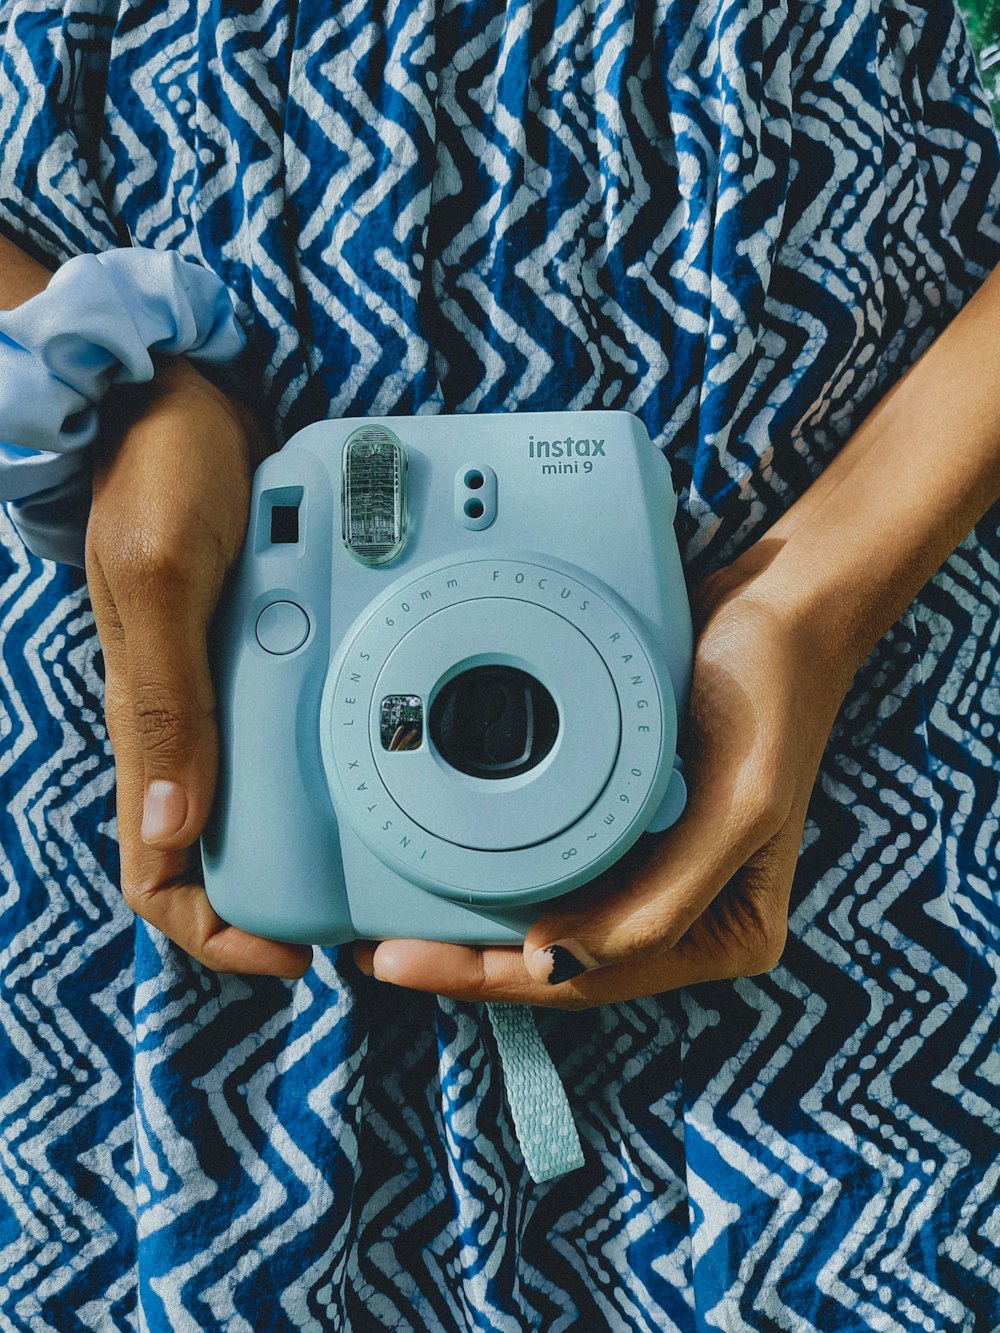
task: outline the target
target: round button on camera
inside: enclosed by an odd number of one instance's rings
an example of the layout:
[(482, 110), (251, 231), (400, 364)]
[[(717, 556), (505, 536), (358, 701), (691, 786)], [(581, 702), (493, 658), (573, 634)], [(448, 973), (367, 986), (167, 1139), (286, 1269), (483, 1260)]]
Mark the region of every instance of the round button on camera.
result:
[(256, 636), (259, 644), (267, 652), (274, 655), (287, 655), (300, 648), (308, 636), (310, 625), (306, 612), (294, 602), (279, 601), (271, 604), (262, 611), (256, 623)]

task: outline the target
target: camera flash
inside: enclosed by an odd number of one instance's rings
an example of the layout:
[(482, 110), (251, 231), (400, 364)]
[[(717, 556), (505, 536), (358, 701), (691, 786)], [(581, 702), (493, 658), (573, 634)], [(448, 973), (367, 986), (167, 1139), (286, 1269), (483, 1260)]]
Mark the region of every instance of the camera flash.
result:
[(406, 488), (407, 458), (405, 449), (394, 433), (380, 424), (367, 424), (353, 431), (344, 446), (342, 472), (343, 539), (350, 553), (366, 565), (380, 565), (391, 561), (402, 549), (406, 536)]

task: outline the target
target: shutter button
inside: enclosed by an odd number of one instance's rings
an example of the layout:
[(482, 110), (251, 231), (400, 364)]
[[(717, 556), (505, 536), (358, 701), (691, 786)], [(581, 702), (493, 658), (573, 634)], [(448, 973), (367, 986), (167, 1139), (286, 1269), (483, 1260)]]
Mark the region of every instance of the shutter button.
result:
[(290, 601), (279, 601), (269, 605), (261, 612), (256, 624), (256, 637), (261, 647), (270, 654), (285, 655), (293, 652), (303, 644), (308, 636), (310, 626), (308, 617), (302, 608)]

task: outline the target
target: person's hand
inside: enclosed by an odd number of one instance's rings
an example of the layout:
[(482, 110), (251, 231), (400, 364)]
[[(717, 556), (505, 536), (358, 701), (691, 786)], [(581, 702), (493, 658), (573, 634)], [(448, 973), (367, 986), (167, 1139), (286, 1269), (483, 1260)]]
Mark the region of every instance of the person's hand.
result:
[(467, 1001), (519, 1002), (573, 1009), (634, 998), (698, 982), (759, 974), (776, 965), (785, 944), (790, 893), (810, 796), (828, 735), (857, 664), (846, 651), (830, 652), (813, 624), (797, 615), (767, 589), (769, 554), (765, 539), (741, 561), (704, 582), (694, 595), (697, 638), (685, 750), (689, 803), (678, 824), (664, 834), (643, 836), (623, 859), (597, 879), (558, 900), (531, 927), (522, 947), (472, 947), (405, 939), (355, 943), (355, 959), (362, 970), (382, 980)]
[(264, 940), (224, 923), (210, 906), (202, 881), (197, 843), (210, 811), (215, 782), (218, 746), (214, 696), (207, 656), (207, 629), (227, 570), (240, 553), (248, 516), (251, 470), (266, 450), (248, 411), (210, 383), (182, 358), (164, 358), (149, 385), (118, 391), (104, 444), (95, 460), (93, 501), (87, 534), (86, 571), (105, 663), (107, 724), (115, 758), (122, 889), (126, 904), (199, 961), (218, 971), (300, 977), (311, 963), (310, 949)]

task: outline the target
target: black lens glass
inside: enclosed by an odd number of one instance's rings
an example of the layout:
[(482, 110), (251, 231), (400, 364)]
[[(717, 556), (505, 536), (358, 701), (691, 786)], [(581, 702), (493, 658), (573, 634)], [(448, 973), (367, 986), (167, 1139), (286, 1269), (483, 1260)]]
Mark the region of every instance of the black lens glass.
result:
[(551, 751), (559, 731), (558, 711), (550, 693), (536, 678), (518, 668), (497, 664), (472, 668), (455, 677), (439, 692), (430, 710), (429, 732), (439, 754), (454, 768), (472, 776), (490, 779), (510, 778), (531, 770)]
[(297, 544), (299, 540), (299, 506), (274, 505), (271, 510), (271, 544)]

